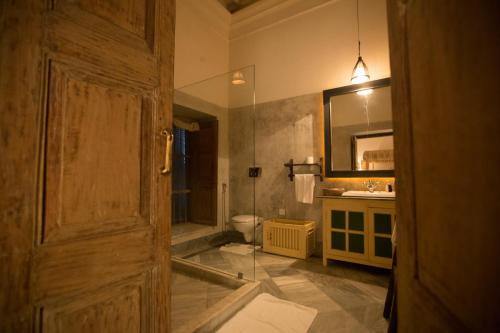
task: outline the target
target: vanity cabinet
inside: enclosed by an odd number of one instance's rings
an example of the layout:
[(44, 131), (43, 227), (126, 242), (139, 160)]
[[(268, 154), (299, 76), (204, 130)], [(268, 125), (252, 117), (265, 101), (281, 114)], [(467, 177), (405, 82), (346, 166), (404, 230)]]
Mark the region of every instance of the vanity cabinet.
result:
[(395, 200), (390, 200), (355, 198), (323, 198), (323, 263), (326, 267), (328, 258), (387, 268), (391, 268), (392, 262), (392, 247), (391, 238), (395, 220)]

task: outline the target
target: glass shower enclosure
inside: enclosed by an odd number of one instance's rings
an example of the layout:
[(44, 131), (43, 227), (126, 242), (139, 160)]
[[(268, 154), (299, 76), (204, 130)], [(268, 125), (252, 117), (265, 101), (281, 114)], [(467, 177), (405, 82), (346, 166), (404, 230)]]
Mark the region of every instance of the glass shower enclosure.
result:
[(255, 164), (255, 66), (249, 66), (177, 89), (174, 94), (173, 122), (174, 130), (174, 141), (172, 187), (172, 249), (173, 257), (181, 258), (201, 266), (222, 271), (233, 276), (250, 280), (255, 280), (255, 246), (261, 243), (259, 230), (261, 222), (255, 216), (255, 177), (260, 173)]

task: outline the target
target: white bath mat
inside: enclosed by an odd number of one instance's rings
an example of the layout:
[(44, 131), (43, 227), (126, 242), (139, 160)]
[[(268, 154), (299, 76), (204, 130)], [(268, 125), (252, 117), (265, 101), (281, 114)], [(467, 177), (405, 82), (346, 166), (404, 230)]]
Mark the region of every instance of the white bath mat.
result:
[(219, 333), (306, 333), (316, 316), (318, 311), (315, 309), (297, 304), (289, 301), (282, 300), (266, 293), (259, 295), (251, 302), (247, 305), (217, 331)]
[[(250, 254), (254, 252), (254, 246), (249, 244), (229, 243), (219, 248), (220, 251), (232, 253), (242, 255), (246, 255)], [(260, 246), (255, 246), (255, 250), (256, 249), (260, 248)]]

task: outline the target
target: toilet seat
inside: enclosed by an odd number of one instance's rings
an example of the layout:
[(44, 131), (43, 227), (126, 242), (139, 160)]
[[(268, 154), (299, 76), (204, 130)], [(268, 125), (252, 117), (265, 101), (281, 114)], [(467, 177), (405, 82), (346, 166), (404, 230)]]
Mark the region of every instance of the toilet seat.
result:
[(254, 215), (237, 215), (232, 218), (232, 220), (233, 222), (238, 223), (252, 223), (255, 221), (253, 220), (258, 221), (259, 219), (259, 217)]

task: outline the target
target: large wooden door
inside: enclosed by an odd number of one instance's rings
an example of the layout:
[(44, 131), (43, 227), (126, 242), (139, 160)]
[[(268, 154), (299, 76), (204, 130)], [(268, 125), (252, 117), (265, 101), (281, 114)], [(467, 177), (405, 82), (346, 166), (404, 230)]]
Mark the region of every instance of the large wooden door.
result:
[(167, 332), (169, 328), (169, 236), (170, 178), (160, 173), (164, 159), (166, 137), (161, 130), (170, 127), (172, 103), (174, 0), (22, 0), (18, 1), (1, 1), (0, 15), (1, 37), (0, 54), (1, 206), (0, 249), (1, 253), (0, 332)]
[(189, 150), (191, 157), (190, 169), (191, 195), (191, 222), (217, 226), (217, 197), (218, 149), (218, 123), (215, 119), (214, 121), (204, 122), (200, 122), (200, 131), (190, 132)]
[(400, 332), (498, 332), (500, 325), (500, 266), (498, 256), (500, 252), (500, 206), (499, 202), (500, 174), (500, 114), (498, 105), (500, 68), (499, 18), (500, 4), (497, 0), (480, 1), (388, 0), (395, 143), (398, 226), (397, 258), (398, 326)]

